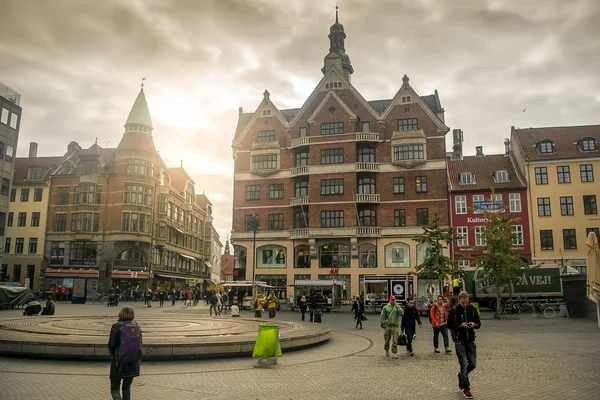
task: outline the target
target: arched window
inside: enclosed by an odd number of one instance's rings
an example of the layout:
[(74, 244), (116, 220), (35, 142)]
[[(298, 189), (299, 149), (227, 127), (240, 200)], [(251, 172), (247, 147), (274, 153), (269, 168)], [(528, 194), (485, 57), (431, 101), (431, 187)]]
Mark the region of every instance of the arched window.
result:
[(358, 213), (359, 218), (360, 226), (366, 227), (373, 226), (377, 226), (377, 219), (376, 210), (374, 209), (361, 209)]
[(147, 257), (146, 253), (138, 249), (131, 248), (123, 251), (116, 256), (114, 263), (114, 267), (138, 267), (143, 268), (147, 267)]
[(287, 250), (285, 247), (276, 245), (265, 245), (257, 248), (257, 263), (256, 261), (257, 268), (286, 268), (286, 254)]
[(395, 242), (389, 244), (385, 246), (385, 268), (410, 268), (410, 246), (407, 244), (399, 242)]
[(310, 250), (308, 245), (300, 245), (295, 248), (295, 263), (294, 268), (310, 268)]
[(361, 194), (374, 194), (376, 193), (376, 189), (375, 178), (371, 177), (363, 177), (358, 180), (358, 193)]
[(336, 243), (331, 244), (326, 244), (319, 247), (319, 252), (320, 268), (350, 268), (350, 246), (342, 244)]
[(359, 246), (359, 268), (377, 268), (377, 249), (375, 245), (368, 243)]
[(360, 148), (358, 151), (358, 158), (357, 162), (362, 162), (366, 163), (367, 162), (372, 163), (376, 162), (376, 155), (375, 148), (371, 147), (363, 147), (365, 148)]
[(65, 174), (65, 175), (70, 173), (72, 166), (70, 162), (68, 161), (66, 161), (62, 163), (61, 167), (60, 174)]
[(238, 245), (234, 245), (234, 269), (239, 269), (244, 270), (246, 269), (247, 261), (247, 250), (245, 247)]

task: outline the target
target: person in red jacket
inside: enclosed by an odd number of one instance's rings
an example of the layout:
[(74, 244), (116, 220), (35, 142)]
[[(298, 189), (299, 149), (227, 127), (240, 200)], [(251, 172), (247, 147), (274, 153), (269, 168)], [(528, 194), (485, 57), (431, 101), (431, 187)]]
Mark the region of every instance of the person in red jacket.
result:
[(446, 355), (447, 354), (451, 353), (449, 343), (447, 323), (448, 319), (448, 306), (444, 303), (444, 299), (442, 295), (438, 295), (437, 300), (431, 307), (429, 311), (429, 318), (434, 331), (433, 339), (434, 351), (436, 353), (440, 353), (439, 346), (439, 334), (442, 333)]
[(68, 301), (69, 287), (66, 285), (62, 285), (61, 288), (61, 294), (65, 303)]

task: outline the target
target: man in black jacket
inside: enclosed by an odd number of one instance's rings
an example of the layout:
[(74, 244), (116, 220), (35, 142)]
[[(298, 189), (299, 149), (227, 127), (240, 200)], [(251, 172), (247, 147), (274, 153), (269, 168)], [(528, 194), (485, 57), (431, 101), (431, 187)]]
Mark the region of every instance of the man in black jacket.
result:
[(401, 326), (401, 332), (406, 334), (407, 338), (407, 347), (406, 351), (410, 356), (414, 356), (414, 353), (412, 345), (413, 340), (416, 334), (416, 324), (418, 323), (419, 327), (422, 328), (422, 323), (417, 309), (415, 305), (415, 300), (409, 297), (407, 300), (407, 303), (404, 308), (404, 313), (402, 317)]
[(452, 332), (452, 337), (455, 342), (455, 350), (460, 366), (460, 371), (458, 374), (458, 383), (459, 387), (463, 392), (464, 397), (468, 399), (473, 399), (470, 389), (470, 384), (468, 374), (476, 368), (476, 356), (475, 333), (474, 329), (479, 329), (481, 325), (480, 319), (477, 311), (473, 306), (469, 305), (469, 294), (465, 291), (461, 291), (458, 296), (458, 305), (451, 309), (448, 316), (447, 326)]

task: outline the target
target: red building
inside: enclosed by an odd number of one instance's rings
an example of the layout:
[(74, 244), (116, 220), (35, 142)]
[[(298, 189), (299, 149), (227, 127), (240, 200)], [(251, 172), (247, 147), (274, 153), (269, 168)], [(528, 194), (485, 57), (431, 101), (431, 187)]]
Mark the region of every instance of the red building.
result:
[(476, 156), (462, 156), (462, 130), (453, 130), (454, 144), (452, 156), (448, 158), (447, 166), (448, 170), (450, 220), (451, 226), (455, 227), (455, 233), (462, 238), (453, 243), (451, 250), (453, 259), (457, 261), (458, 269), (475, 268), (474, 261), (469, 261), (466, 256), (482, 255), (485, 244), (485, 226), (486, 220), (483, 213), (484, 208), (493, 208), (504, 214), (509, 214), (518, 220), (513, 226), (513, 231), (518, 235), (513, 248), (519, 250), (524, 258), (531, 263), (531, 254), (527, 199), (527, 183), (518, 169), (510, 148), (510, 141), (505, 139), (505, 154), (484, 155), (482, 146), (476, 146)]

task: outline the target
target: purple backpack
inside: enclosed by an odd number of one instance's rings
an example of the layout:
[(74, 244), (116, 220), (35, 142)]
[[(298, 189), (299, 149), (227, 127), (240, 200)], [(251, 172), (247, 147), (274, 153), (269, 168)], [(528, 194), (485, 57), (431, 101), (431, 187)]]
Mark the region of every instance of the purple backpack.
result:
[(139, 362), (142, 355), (142, 331), (140, 326), (135, 323), (127, 322), (121, 326), (119, 332), (120, 336), (119, 347), (117, 354), (117, 359), (121, 362), (125, 362), (129, 363), (134, 362)]

